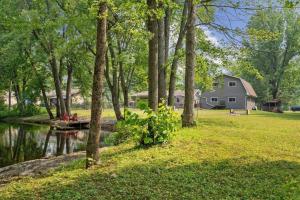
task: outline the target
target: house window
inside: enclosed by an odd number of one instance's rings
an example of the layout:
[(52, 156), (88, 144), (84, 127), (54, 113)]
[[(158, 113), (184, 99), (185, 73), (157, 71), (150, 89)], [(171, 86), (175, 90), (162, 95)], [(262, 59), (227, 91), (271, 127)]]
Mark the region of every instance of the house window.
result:
[(233, 103), (237, 102), (236, 101), (236, 97), (229, 97), (228, 100), (228, 102)]
[(212, 97), (211, 100), (211, 102), (218, 102), (218, 98), (216, 97)]
[(236, 87), (236, 81), (230, 81), (228, 84), (229, 87)]

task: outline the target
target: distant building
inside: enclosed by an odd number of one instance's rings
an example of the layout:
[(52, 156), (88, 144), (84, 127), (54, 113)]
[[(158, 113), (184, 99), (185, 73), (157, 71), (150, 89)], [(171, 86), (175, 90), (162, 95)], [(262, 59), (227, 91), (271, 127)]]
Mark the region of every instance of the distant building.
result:
[(264, 111), (275, 112), (279, 112), (279, 113), (283, 112), (281, 108), (281, 104), (282, 105), (280, 100), (278, 99), (274, 99), (270, 101), (268, 101), (262, 104), (261, 109)]
[[(4, 104), (8, 106), (9, 104), (9, 92), (5, 92), (4, 97), (3, 95)], [(17, 104), (17, 100), (14, 94), (14, 92), (12, 92), (11, 95), (11, 105), (13, 106)]]
[[(131, 99), (133, 99), (129, 102), (129, 106), (132, 107), (136, 107), (137, 102), (140, 100), (147, 100), (148, 98), (148, 91), (144, 91), (142, 92), (136, 93), (132, 95), (131, 94)], [(184, 102), (185, 92), (181, 90), (176, 90), (174, 93), (174, 104), (175, 108), (183, 108), (184, 104)], [(195, 90), (194, 99), (194, 106), (196, 107), (200, 105), (200, 90)]]
[[(83, 97), (78, 89), (72, 89), (71, 94), (71, 104), (74, 105), (82, 105), (86, 102), (85, 101)], [(56, 92), (54, 91), (52, 91), (47, 93), (47, 98), (49, 99), (50, 105), (51, 106), (55, 107), (57, 103), (57, 99)], [(66, 102), (66, 91), (61, 92), (63, 93), (63, 97)]]
[(226, 75), (223, 75), (218, 77), (214, 80), (213, 87), (211, 91), (204, 92), (201, 97), (200, 107), (207, 109), (221, 108), (232, 109), (253, 109), (256, 105), (255, 101), (257, 97), (256, 93), (250, 83), (243, 79), (238, 77)]

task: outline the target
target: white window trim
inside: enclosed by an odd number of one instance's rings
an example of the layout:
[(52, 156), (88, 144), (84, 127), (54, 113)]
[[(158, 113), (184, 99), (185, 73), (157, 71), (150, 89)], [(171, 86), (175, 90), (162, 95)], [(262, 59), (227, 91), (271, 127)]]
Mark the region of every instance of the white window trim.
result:
[[(219, 102), (219, 98), (217, 97), (211, 97), (210, 100), (210, 102), (214, 103), (215, 102)], [(213, 98), (216, 98), (218, 100), (216, 101), (212, 101)]]
[[(237, 98), (235, 97), (228, 97), (228, 103), (236, 103), (237, 102)], [(234, 101), (230, 101), (230, 98), (234, 98), (236, 100)]]
[[(237, 87), (237, 81), (229, 81), (228, 84), (229, 87)], [(235, 84), (235, 86), (230, 86), (230, 82), (231, 83), (234, 82)]]

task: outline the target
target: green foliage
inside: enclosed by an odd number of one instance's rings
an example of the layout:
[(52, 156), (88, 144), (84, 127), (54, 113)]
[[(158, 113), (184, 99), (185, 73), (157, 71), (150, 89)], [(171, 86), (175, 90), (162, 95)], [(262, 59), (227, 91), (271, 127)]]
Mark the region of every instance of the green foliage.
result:
[(146, 107), (144, 110), (145, 117), (141, 117), (136, 113), (131, 112), (128, 110), (125, 111), (125, 120), (118, 122), (117, 127), (117, 131), (109, 136), (105, 141), (106, 144), (117, 145), (126, 141), (130, 138), (133, 138), (139, 145), (146, 146), (150, 146), (152, 145), (166, 143), (170, 140), (172, 132), (176, 131), (177, 123), (179, 120), (178, 114), (169, 107), (164, 104), (160, 104), (157, 113)]
[[(231, 69), (239, 75), (251, 82), (258, 96), (258, 102), (263, 102), (272, 99), (280, 99), (285, 103), (290, 104), (295, 98), (299, 98), (294, 95), (299, 89), (299, 84), (292, 80), (298, 80), (300, 68), (295, 66), (295, 61), (299, 67), (299, 61), (298, 57), (300, 45), (299, 40), (300, 33), (299, 24), (300, 17), (295, 9), (281, 9), (271, 6), (267, 9), (259, 10), (250, 18), (247, 29), (248, 36), (243, 40), (244, 48), (239, 53), (237, 61)], [(276, 1), (277, 5), (281, 5), (282, 1)], [(293, 79), (290, 78), (291, 72), (293, 70)]]
[(172, 132), (175, 132), (179, 118), (177, 114), (169, 107), (163, 103), (159, 105), (157, 112), (153, 111), (148, 108), (143, 111), (147, 117), (141, 118), (136, 114), (128, 111), (122, 129), (128, 129), (128, 132), (133, 134), (134, 139), (141, 145), (145, 146), (149, 146), (157, 144), (167, 143), (170, 140)]
[(126, 112), (126, 119), (121, 121), (119, 121), (117, 122), (116, 131), (105, 138), (104, 143), (108, 145), (118, 145), (133, 137), (132, 130), (133, 132), (135, 128), (132, 126), (133, 122), (131, 118), (132, 118), (133, 114), (128, 111), (124, 111)]
[(299, 113), (288, 113), (280, 114), (260, 112), (252, 112), (247, 116), (231, 116), (225, 111), (211, 111), (199, 110), (198, 127), (189, 129), (180, 129), (170, 143), (162, 148), (158, 146), (151, 148), (136, 148), (132, 142), (109, 148), (101, 152), (101, 164), (89, 170), (85, 170), (85, 160), (79, 160), (66, 167), (62, 167), (58, 170), (45, 175), (31, 178), (22, 178), (0, 187), (1, 200), (12, 199), (16, 200), (27, 199), (91, 199), (95, 198), (100, 199), (231, 199), (299, 199), (300, 191), (300, 159), (298, 155), (300, 143), (299, 136), (299, 123), (300, 117)]
[(145, 110), (148, 106), (148, 101), (144, 99), (139, 99), (136, 104), (137, 104), (136, 107), (142, 110)]

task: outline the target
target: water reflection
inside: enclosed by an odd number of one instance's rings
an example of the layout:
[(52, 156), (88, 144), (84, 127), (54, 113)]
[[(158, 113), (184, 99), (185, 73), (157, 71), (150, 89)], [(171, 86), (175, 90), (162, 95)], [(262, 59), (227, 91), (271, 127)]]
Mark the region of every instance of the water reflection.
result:
[[(88, 130), (66, 131), (58, 131), (54, 130), (48, 126), (24, 125), (0, 124), (0, 167), (9, 165), (20, 162), (51, 156), (55, 156), (64, 154), (68, 154), (73, 152), (85, 150), (86, 143)], [(103, 140), (103, 137), (100, 139)]]

